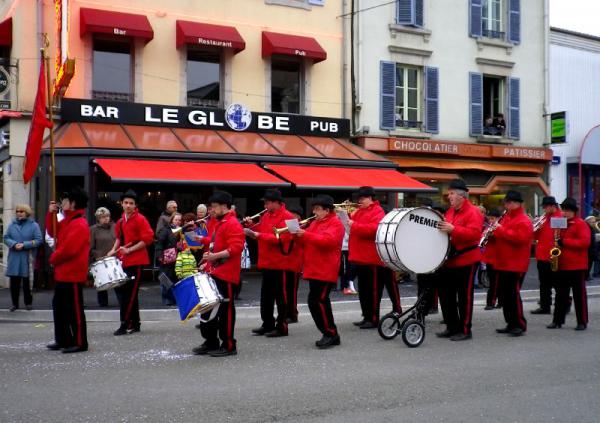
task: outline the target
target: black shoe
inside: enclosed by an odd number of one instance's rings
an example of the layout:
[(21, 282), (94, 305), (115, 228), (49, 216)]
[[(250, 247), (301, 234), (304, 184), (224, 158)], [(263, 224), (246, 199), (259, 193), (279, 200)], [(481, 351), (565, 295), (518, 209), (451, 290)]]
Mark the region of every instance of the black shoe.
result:
[(551, 329), (561, 328), (562, 326), (562, 324), (557, 324), (559, 323), (552, 322), (552, 323), (546, 326), (546, 328)]
[(12, 305), (9, 309), (10, 312), (13, 312), (19, 308), (17, 307), (13, 305), (13, 307)]
[(196, 330), (197, 329), (201, 329), (201, 323), (199, 323), (195, 325)]
[(458, 333), (454, 335), (452, 335), (449, 339), (452, 341), (462, 341), (472, 339), (472, 335), (471, 333), (467, 334), (462, 333)]
[(530, 313), (535, 315), (536, 314), (544, 315), (551, 314), (551, 313), (550, 309), (545, 309), (541, 307), (531, 311)]
[(121, 325), (113, 334), (115, 336), (119, 336), (128, 334), (127, 333), (127, 328), (125, 325)]
[(495, 308), (500, 309), (502, 308), (502, 304), (497, 304), (495, 307)]
[(127, 330), (127, 332), (128, 334), (137, 333), (141, 331), (141, 329), (140, 325), (131, 325)]
[(587, 326), (583, 324), (579, 324), (573, 329), (577, 331), (582, 331), (586, 329)]
[(366, 321), (361, 325), (358, 327), (361, 329), (374, 329), (378, 327), (378, 325), (374, 323), (367, 321)]
[(31, 304), (27, 304), (29, 305), (25, 305), (25, 309), (28, 311), (34, 310), (33, 309), (33, 308)]
[(50, 350), (56, 351), (61, 349), (62, 348), (58, 343), (54, 342), (53, 343), (47, 344), (46, 347), (47, 348)]
[(219, 347), (217, 346), (212, 345), (204, 343), (199, 346), (192, 349), (193, 354), (196, 355), (206, 355), (213, 351), (215, 351), (219, 349)]
[(436, 336), (439, 338), (449, 338), (456, 334), (452, 332), (451, 332), (447, 329), (441, 332), (436, 333)]
[(252, 333), (256, 335), (264, 335), (267, 333), (272, 331), (274, 329), (272, 328), (268, 328), (261, 326), (261, 327), (253, 329), (252, 328)]
[(341, 341), (339, 335), (333, 336), (333, 337), (325, 335), (322, 335), (324, 336), (320, 340), (315, 343), (318, 348), (321, 349), (325, 349), (329, 348), (333, 346), (340, 345)]
[(212, 357), (223, 357), (233, 355), (237, 355), (237, 351), (236, 349), (230, 350), (226, 350), (228, 349), (222, 347), (215, 350), (207, 352)]
[(492, 305), (488, 305), (484, 307), (484, 310), (493, 310), (496, 308)]
[(67, 354), (71, 353), (84, 352), (88, 350), (88, 347), (86, 346), (71, 346), (73, 347), (64, 348), (61, 352)]
[(518, 336), (523, 336), (525, 332), (523, 329), (519, 328), (514, 328), (509, 331), (509, 335), (517, 337)]
[(360, 327), (362, 325), (367, 321), (363, 319), (364, 320), (353, 322), (353, 325), (356, 326)]
[(507, 327), (503, 328), (500, 328), (496, 329), (496, 332), (500, 334), (506, 334), (510, 333), (512, 329)]
[(264, 335), (269, 338), (280, 337), (288, 336), (288, 332), (287, 331), (283, 331), (279, 329), (274, 329), (270, 331), (265, 333)]
[(288, 317), (286, 320), (287, 323), (290, 324), (298, 323), (298, 318), (296, 317)]

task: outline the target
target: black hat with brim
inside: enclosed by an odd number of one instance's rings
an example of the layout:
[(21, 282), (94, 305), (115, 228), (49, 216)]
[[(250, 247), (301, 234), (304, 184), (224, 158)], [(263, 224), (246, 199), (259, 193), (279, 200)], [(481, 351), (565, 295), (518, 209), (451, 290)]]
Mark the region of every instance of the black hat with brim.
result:
[(312, 206), (319, 206), (332, 210), (334, 209), (334, 200), (331, 196), (327, 195), (317, 195), (311, 202)]
[(293, 213), (298, 215), (301, 216), (304, 214), (304, 211), (302, 207), (300, 206), (288, 206), (287, 209), (290, 213)]
[(522, 203), (524, 201), (520, 192), (513, 190), (508, 190), (506, 194), (504, 200), (504, 202), (508, 202), (510, 201)]
[(215, 191), (208, 200), (209, 205), (214, 203), (222, 205), (226, 205), (230, 208), (233, 203), (233, 198), (231, 194), (225, 191)]
[(363, 186), (358, 189), (357, 193), (357, 197), (359, 198), (364, 197), (370, 197), (372, 198), (376, 196), (375, 191), (373, 187), (369, 186)]
[(557, 206), (558, 204), (554, 196), (544, 196), (542, 202), (542, 206)]
[(560, 205), (563, 210), (568, 210), (572, 211), (577, 212), (579, 208), (578, 207), (577, 202), (574, 198), (568, 197), (567, 197)]
[(137, 203), (137, 197), (138, 199), (136, 192), (130, 189), (129, 189), (121, 195), (121, 201), (122, 201), (127, 198), (134, 200), (135, 203)]
[(87, 208), (89, 198), (87, 192), (80, 187), (74, 187), (69, 191), (64, 193), (61, 197), (63, 199), (67, 199), (72, 202), (74, 202), (77, 209)]
[(458, 178), (450, 181), (449, 188), (451, 190), (461, 190), (466, 192), (470, 191), (469, 190), (464, 180)]
[(282, 202), (283, 200), (282, 195), (279, 189), (273, 188), (271, 189), (267, 189), (264, 194), (262, 198), (262, 201), (275, 201)]
[(491, 217), (499, 217), (501, 216), (501, 212), (497, 209), (495, 208), (493, 208), (488, 211), (487, 215)]

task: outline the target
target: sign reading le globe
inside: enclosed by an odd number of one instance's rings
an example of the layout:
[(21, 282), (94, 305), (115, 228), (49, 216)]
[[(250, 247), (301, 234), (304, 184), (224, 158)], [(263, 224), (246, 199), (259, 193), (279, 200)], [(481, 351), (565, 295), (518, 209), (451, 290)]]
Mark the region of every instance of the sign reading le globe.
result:
[(252, 115), (250, 111), (243, 105), (234, 103), (229, 106), (228, 107), (225, 112), (225, 120), (230, 128), (236, 131), (243, 131), (247, 129), (250, 125), (252, 121)]

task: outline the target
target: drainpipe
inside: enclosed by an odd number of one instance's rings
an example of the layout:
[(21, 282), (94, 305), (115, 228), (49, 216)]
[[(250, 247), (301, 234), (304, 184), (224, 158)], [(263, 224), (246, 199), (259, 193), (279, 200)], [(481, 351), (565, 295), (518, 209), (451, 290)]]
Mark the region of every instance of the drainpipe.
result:
[[(549, 88), (549, 41), (549, 5), (548, 0), (543, 0), (543, 41), (544, 45), (543, 52), (543, 67), (544, 89), (543, 118), (544, 116), (544, 137), (546, 140), (550, 133), (550, 118), (549, 103), (550, 99)], [(547, 182), (550, 184), (550, 169), (549, 169)]]
[(348, 43), (347, 34), (347, 26), (345, 21), (345, 17), (347, 12), (347, 0), (343, 0), (342, 5), (342, 53), (342, 67), (341, 72), (342, 76), (341, 81), (342, 111), (342, 118), (345, 119), (347, 118), (347, 113), (346, 106), (347, 108), (346, 83), (346, 76), (348, 67), (347, 58), (347, 41)]
[(351, 5), (350, 36), (350, 59), (351, 93), (351, 135), (356, 135), (356, 90), (355, 67), (355, 0), (351, 0)]

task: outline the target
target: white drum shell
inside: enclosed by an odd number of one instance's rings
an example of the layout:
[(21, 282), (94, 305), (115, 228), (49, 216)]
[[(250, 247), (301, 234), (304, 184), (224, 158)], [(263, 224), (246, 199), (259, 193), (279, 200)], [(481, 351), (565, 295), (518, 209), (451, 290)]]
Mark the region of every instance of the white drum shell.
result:
[(214, 279), (209, 275), (205, 273), (196, 273), (194, 276), (194, 282), (199, 299), (199, 303), (196, 310), (200, 314), (204, 313), (210, 310), (220, 303), (223, 299), (219, 292)]
[(94, 262), (90, 267), (90, 272), (93, 276), (95, 288), (99, 291), (103, 291), (120, 286), (126, 283), (129, 279), (126, 273), (124, 272), (121, 261), (114, 257), (108, 257)]
[(414, 208), (401, 208), (392, 210), (380, 221), (376, 235), (376, 248), (380, 258), (388, 268), (398, 271), (409, 271), (419, 274), (434, 272), (443, 264), (447, 257), (450, 247), (449, 236), (435, 227), (435, 223), (443, 220), (442, 216), (437, 212), (427, 207), (418, 207)]

